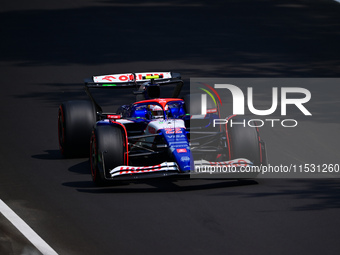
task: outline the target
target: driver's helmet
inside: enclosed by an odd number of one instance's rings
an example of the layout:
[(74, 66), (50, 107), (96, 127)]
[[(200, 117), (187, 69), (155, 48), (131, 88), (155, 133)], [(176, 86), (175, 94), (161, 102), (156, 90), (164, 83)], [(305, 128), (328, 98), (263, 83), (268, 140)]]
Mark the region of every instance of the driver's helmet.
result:
[(162, 118), (164, 117), (163, 112), (163, 111), (162, 107), (161, 107), (157, 105), (148, 105), (149, 113), (150, 113), (150, 117), (153, 119), (157, 119)]

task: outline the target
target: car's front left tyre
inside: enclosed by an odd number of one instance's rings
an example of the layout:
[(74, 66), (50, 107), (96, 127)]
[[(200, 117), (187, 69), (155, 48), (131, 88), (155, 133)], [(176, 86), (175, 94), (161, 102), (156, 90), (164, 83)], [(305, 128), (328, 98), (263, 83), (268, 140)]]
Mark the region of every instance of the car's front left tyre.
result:
[(93, 181), (99, 186), (107, 183), (109, 178), (111, 177), (109, 171), (118, 166), (126, 164), (124, 154), (126, 150), (126, 146), (121, 128), (116, 126), (106, 125), (99, 125), (93, 130), (91, 139), (90, 150), (90, 155), (91, 173)]

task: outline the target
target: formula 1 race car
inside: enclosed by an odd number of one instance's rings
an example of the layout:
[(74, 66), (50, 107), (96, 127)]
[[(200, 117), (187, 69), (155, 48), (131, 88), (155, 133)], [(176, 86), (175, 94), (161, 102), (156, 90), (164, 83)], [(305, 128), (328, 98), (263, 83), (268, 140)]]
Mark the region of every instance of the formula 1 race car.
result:
[[(266, 157), (265, 144), (260, 138), (258, 128), (251, 126), (230, 125), (228, 121), (223, 125), (213, 125), (215, 119), (221, 119), (219, 105), (216, 101), (210, 98), (206, 103), (206, 114), (200, 114), (203, 97), (198, 93), (179, 98), (180, 91), (183, 85), (180, 74), (169, 72), (152, 72), (148, 73), (132, 73), (95, 76), (90, 79), (85, 80), (85, 90), (91, 100), (66, 101), (60, 105), (58, 116), (58, 133), (60, 150), (65, 157), (90, 156), (91, 174), (94, 182), (99, 185), (114, 180), (130, 180), (170, 176), (189, 176), (194, 173), (197, 166), (231, 166), (264, 165), (267, 161)], [(134, 103), (120, 106), (115, 113), (105, 113), (91, 94), (91, 89), (133, 89), (136, 99)], [(175, 88), (171, 98), (160, 98), (160, 87), (172, 84)], [(226, 119), (241, 120), (238, 116), (233, 115)]]

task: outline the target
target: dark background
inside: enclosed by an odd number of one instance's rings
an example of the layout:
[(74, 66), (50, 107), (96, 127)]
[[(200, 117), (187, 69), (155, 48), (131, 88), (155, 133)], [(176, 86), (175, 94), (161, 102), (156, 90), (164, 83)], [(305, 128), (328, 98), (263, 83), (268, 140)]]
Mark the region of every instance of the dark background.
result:
[[(296, 254), (339, 254), (339, 179), (258, 179), (254, 181), (196, 180), (172, 182), (159, 180), (102, 188), (93, 187), (87, 159), (65, 159), (59, 154), (57, 139), (57, 107), (63, 100), (85, 98), (82, 86), (83, 79), (100, 74), (147, 71), (179, 71), (187, 84), (183, 92), (189, 92), (189, 77), (247, 77), (336, 78), (340, 76), (339, 32), (340, 28), (339, 3), (330, 0), (310, 1), (229, 0), (223, 1), (28, 1), (2, 1), (0, 9), (0, 70), (1, 82), (0, 105), (1, 126), (0, 165), (0, 199), (5, 202), (60, 254), (175, 254)], [(267, 141), (269, 158), (274, 163), (310, 163), (316, 162), (337, 163), (339, 155), (338, 89), (336, 84), (326, 89), (318, 85), (309, 87), (313, 95), (318, 94), (318, 101), (311, 101), (311, 107), (318, 112), (318, 118), (302, 120), (300, 127), (290, 131), (279, 129), (261, 129), (263, 138)], [(0, 219), (0, 253), (19, 254), (25, 245), (4, 219)], [(112, 96), (112, 105), (128, 103), (126, 97)]]

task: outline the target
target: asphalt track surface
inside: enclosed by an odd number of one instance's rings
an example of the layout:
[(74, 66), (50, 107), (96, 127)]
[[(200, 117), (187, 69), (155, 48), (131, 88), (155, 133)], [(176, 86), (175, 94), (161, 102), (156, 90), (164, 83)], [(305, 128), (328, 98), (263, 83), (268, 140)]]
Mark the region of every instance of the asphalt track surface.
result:
[[(333, 1), (168, 1), (14, 1), (1, 2), (0, 13), (1, 52), (0, 57), (1, 92), (0, 97), (1, 134), (0, 153), (0, 197), (54, 249), (61, 254), (339, 254), (340, 218), (340, 179), (258, 179), (253, 181), (195, 180), (173, 182), (156, 180), (97, 189), (91, 182), (88, 159), (64, 159), (58, 151), (57, 136), (57, 107), (63, 100), (83, 98), (82, 80), (93, 75), (133, 71), (168, 70), (180, 72), (187, 83), (191, 77), (340, 77), (340, 5)], [(268, 156), (273, 164), (306, 163), (318, 162), (339, 163), (339, 88), (335, 86), (327, 88), (309, 87), (316, 99), (311, 103), (315, 113), (311, 119), (301, 121), (302, 127), (292, 130), (264, 128), (261, 132), (268, 145)], [(0, 254), (37, 254), (32, 246), (0, 214)], [(125, 97), (113, 99), (115, 105), (126, 103)]]

